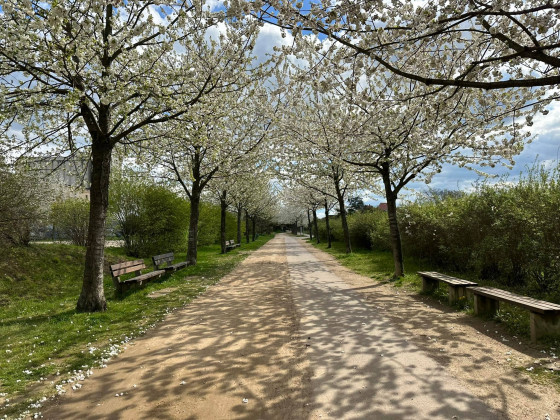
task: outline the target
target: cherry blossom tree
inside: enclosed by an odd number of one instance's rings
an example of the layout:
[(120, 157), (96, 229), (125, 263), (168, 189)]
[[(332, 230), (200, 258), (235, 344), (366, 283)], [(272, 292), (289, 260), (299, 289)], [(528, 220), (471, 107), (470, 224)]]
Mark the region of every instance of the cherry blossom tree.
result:
[(191, 265), (195, 265), (197, 260), (198, 226), (201, 195), (211, 181), (215, 178), (221, 169), (225, 172), (238, 165), (251, 154), (257, 153), (266, 141), (267, 131), (270, 126), (266, 94), (258, 83), (263, 73), (264, 66), (253, 66), (250, 59), (236, 69), (238, 77), (237, 83), (231, 85), (228, 92), (220, 95), (208, 95), (187, 114), (168, 124), (158, 127), (158, 134), (163, 138), (155, 148), (142, 148), (142, 158), (155, 168), (155, 175), (178, 182), (191, 203), (187, 256), (187, 262)]
[[(47, 150), (51, 154), (69, 154), (88, 148), (92, 159), (92, 177), (88, 240), (82, 290), (77, 305), (77, 311), (101, 311), (107, 309), (103, 287), (104, 234), (108, 203), (108, 191), (112, 152), (117, 147), (148, 141), (159, 141), (148, 128), (178, 119), (208, 94), (228, 90), (239, 76), (233, 70), (238, 62), (245, 60), (244, 50), (255, 29), (250, 21), (226, 20), (223, 12), (211, 13), (199, 3), (186, 0), (120, 1), (92, 0), (0, 0), (0, 120), (5, 127), (9, 124), (11, 128), (2, 139), (2, 152), (11, 156), (26, 155)], [(208, 29), (218, 23), (229, 32), (217, 41), (208, 37)], [(70, 129), (74, 136), (64, 135)]]
[[(281, 128), (282, 135), (277, 137), (278, 151), (282, 157), (283, 167), (279, 174), (319, 194), (310, 210), (316, 209), (330, 198), (337, 201), (342, 224), (346, 252), (350, 253), (352, 248), (347, 220), (346, 199), (354, 191), (364, 185), (365, 173), (358, 174), (344, 161), (351, 156), (347, 154), (354, 139), (355, 128), (351, 125), (352, 120), (347, 118), (343, 111), (345, 100), (335, 94), (328, 97), (319, 92), (322, 77), (317, 76), (321, 70), (317, 70), (316, 74), (310, 72), (311, 64), (300, 67), (301, 63), (297, 63), (295, 72), (288, 83), (281, 87), (285, 91), (281, 118), (276, 122)], [(314, 81), (311, 85), (307, 82), (309, 73)], [(313, 63), (313, 58), (308, 58), (307, 63)]]
[[(296, 39), (306, 33), (321, 34), (378, 63), (395, 74), (430, 85), (445, 85), (486, 89), (498, 89), (518, 87), (558, 86), (560, 82), (560, 6), (551, 1), (519, 0), (506, 2), (499, 0), (483, 1), (441, 0), (425, 2), (395, 1), (390, 2), (372, 1), (341, 1), (335, 3), (323, 0), (309, 4), (299, 1), (255, 0), (248, 4), (240, 0), (231, 0), (229, 14), (251, 13), (257, 18), (292, 32)], [(546, 90), (537, 90), (534, 94), (547, 95)]]
[[(248, 190), (244, 200), (244, 205), (246, 220), (246, 239), (248, 244), (250, 232), (251, 234), (251, 240), (255, 242), (257, 231), (257, 222), (266, 222), (272, 220), (276, 212), (276, 208), (278, 203), (278, 196), (277, 191), (273, 184), (269, 173), (266, 171), (261, 173), (257, 176), (254, 176), (251, 182), (251, 188)], [(251, 226), (248, 225), (250, 221)]]
[(396, 206), (399, 193), (413, 180), (423, 180), (429, 182), (434, 173), (438, 172), (446, 162), (468, 167), (479, 165), (513, 164), (513, 157), (521, 151), (530, 134), (522, 129), (525, 124), (530, 125), (535, 111), (530, 105), (533, 92), (528, 89), (511, 89), (507, 91), (494, 91), (481, 95), (476, 89), (443, 89), (435, 91), (420, 83), (404, 79), (386, 72), (378, 71), (372, 73), (359, 56), (352, 60), (340, 61), (339, 57), (346, 57), (346, 53), (332, 49), (321, 55), (321, 63), (311, 70), (319, 79), (317, 89), (327, 98), (321, 102), (331, 104), (338, 100), (338, 113), (342, 114), (346, 125), (344, 132), (353, 139), (346, 143), (345, 153), (340, 157), (343, 161), (380, 178), (388, 207), (388, 215), (395, 266), (395, 276), (403, 276), (404, 268)]
[[(303, 204), (302, 204), (299, 196), (293, 194), (293, 189), (289, 188), (281, 188), (277, 198), (278, 199), (277, 212), (275, 218), (276, 222), (281, 225), (288, 225), (292, 226), (292, 234), (298, 234), (298, 228), (305, 225), (306, 220), (307, 207)], [(307, 227), (311, 228), (310, 223)]]

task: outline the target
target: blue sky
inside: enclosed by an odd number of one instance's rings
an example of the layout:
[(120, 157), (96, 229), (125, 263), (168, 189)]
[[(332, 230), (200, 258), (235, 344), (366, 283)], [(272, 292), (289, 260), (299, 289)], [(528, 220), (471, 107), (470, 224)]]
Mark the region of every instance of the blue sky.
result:
[[(548, 115), (539, 115), (535, 117), (535, 122), (530, 131), (537, 137), (532, 143), (526, 145), (522, 153), (515, 158), (516, 165), (510, 170), (506, 167), (497, 166), (496, 168), (480, 168), (484, 171), (498, 177), (507, 176), (509, 181), (515, 181), (522, 172), (526, 172), (527, 167), (532, 167), (536, 160), (550, 166), (556, 165), (560, 156), (560, 103), (556, 102), (547, 107), (550, 111)], [(482, 178), (476, 172), (453, 165), (445, 165), (442, 172), (433, 177), (432, 182), (428, 185), (421, 183), (413, 183), (410, 187), (416, 190), (425, 191), (429, 188), (458, 190), (472, 190), (474, 182)], [(374, 203), (384, 201), (380, 196)]]

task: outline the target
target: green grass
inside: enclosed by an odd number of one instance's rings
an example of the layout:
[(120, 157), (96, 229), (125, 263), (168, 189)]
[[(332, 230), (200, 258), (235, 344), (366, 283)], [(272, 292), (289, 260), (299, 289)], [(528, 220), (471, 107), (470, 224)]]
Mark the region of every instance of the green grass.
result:
[(389, 252), (373, 251), (364, 249), (353, 249), (352, 254), (346, 254), (344, 245), (340, 242), (332, 242), (332, 247), (328, 250), (326, 242), (322, 242), (317, 245), (314, 239), (311, 243), (316, 247), (327, 252), (335, 257), (345, 266), (360, 274), (369, 277), (378, 281), (389, 281), (398, 287), (405, 286), (410, 287), (421, 286), (421, 282), (418, 276), (415, 274), (417, 271), (428, 270), (428, 266), (421, 261), (414, 259), (406, 259), (405, 264), (406, 272), (411, 273), (402, 278), (394, 280), (392, 278), (394, 271), (394, 264), (392, 254)]
[[(188, 303), (230, 271), (252, 250), (259, 248), (272, 237), (265, 235), (222, 256), (218, 245), (199, 248), (197, 265), (148, 283), (145, 287), (129, 289), (121, 298), (114, 297), (114, 288), (108, 270), (109, 265), (127, 259), (122, 248), (107, 248), (106, 254), (104, 287), (108, 303), (108, 311), (101, 313), (76, 313), (75, 306), (80, 291), (85, 248), (58, 244), (36, 244), (26, 247), (6, 250), (0, 264), (0, 417), (16, 415), (43, 396), (54, 394), (56, 385), (71, 377), (83, 375), (91, 368), (100, 366), (118, 346), (139, 335), (158, 322), (169, 312)], [(146, 297), (150, 292), (169, 287), (177, 289), (164, 296), (152, 299)], [(185, 260), (185, 253), (176, 253), (176, 261)], [(152, 267), (150, 259), (145, 259), (147, 267)]]

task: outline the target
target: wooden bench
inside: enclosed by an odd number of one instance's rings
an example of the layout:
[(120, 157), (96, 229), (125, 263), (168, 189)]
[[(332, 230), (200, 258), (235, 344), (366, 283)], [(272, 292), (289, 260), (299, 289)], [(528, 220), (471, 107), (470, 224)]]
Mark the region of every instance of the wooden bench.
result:
[[(110, 270), (112, 278), (117, 294), (121, 294), (123, 291), (123, 286), (135, 283), (140, 285), (147, 282), (152, 279), (161, 277), (165, 272), (165, 270), (157, 270), (143, 274), (140, 271), (146, 268), (143, 260), (136, 260), (115, 264), (110, 266)], [(120, 276), (133, 272), (137, 274), (135, 277), (127, 279), (121, 281)]]
[(437, 289), (439, 282), (445, 282), (448, 286), (448, 293), (449, 303), (453, 304), (458, 301), (459, 298), (466, 297), (467, 287), (477, 286), (477, 283), (470, 281), (457, 278), (436, 272), (418, 272), (417, 274), (422, 277), (423, 285), (423, 292), (429, 293)]
[[(152, 260), (156, 270), (164, 269), (167, 272), (174, 272), (188, 266), (188, 263), (185, 261), (174, 264), (173, 265), (174, 255), (173, 251), (168, 253), (154, 256), (153, 255)], [(165, 264), (162, 268), (161, 266)]]
[(241, 245), (239, 243), (235, 243), (233, 239), (231, 240), (227, 240), (226, 243), (226, 252), (235, 248)]
[(474, 308), (475, 314), (480, 315), (493, 316), (499, 308), (499, 302), (502, 301), (530, 310), (530, 325), (531, 341), (535, 342), (541, 337), (547, 335), (556, 336), (560, 336), (560, 305), (516, 294), (496, 288), (486, 287), (474, 287), (470, 288), (474, 296)]

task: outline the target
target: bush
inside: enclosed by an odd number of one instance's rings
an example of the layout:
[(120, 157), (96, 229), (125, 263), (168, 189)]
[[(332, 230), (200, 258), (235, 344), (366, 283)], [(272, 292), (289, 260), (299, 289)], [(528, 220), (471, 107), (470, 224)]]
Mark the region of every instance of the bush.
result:
[(111, 216), (116, 227), (117, 234), (123, 238), (128, 255), (146, 257), (164, 252), (181, 250), (185, 249), (189, 217), (189, 207), (185, 200), (164, 187), (123, 178), (114, 181), (111, 186), (110, 208)]
[(527, 293), (560, 302), (560, 219), (557, 212), (560, 207), (560, 173), (558, 167), (549, 170), (542, 166), (535, 166), (515, 184), (504, 182), (497, 185), (480, 184), (474, 193), (467, 195), (452, 195), (408, 205), (400, 209), (404, 248), (407, 254), (429, 259), (434, 264), (457, 271), (466, 270), (473, 271), (480, 277)]
[(43, 220), (48, 218), (48, 197), (49, 191), (46, 185), (40, 182), (35, 178), (23, 172), (14, 171), (0, 162), (0, 244), (13, 246), (29, 244), (33, 230), (41, 225)]
[[(351, 214), (347, 215), (351, 244), (361, 248), (381, 250), (390, 250), (389, 231), (389, 227), (386, 213), (377, 209), (368, 209), (361, 211), (356, 211)], [(331, 216), (330, 217), (331, 238), (335, 241), (343, 241), (344, 239), (340, 216)], [(319, 236), (322, 241), (327, 241), (325, 218), (318, 220)]]
[(62, 238), (70, 240), (74, 245), (87, 246), (87, 239), (89, 220), (89, 200), (78, 198), (69, 198), (62, 201), (58, 201), (52, 204), (51, 209), (51, 214), (50, 219), (54, 230), (58, 232)]
[[(200, 203), (200, 211), (198, 237), (198, 245), (203, 246), (218, 243), (220, 240), (220, 231), (221, 209), (219, 205), (203, 202)], [(236, 216), (229, 212), (226, 213), (226, 240), (234, 239), (235, 240), (237, 236), (237, 220)], [(242, 231), (246, 228), (243, 222)]]

